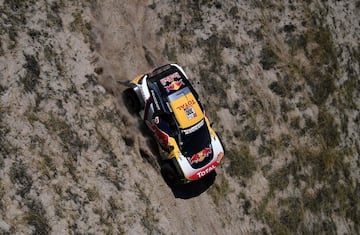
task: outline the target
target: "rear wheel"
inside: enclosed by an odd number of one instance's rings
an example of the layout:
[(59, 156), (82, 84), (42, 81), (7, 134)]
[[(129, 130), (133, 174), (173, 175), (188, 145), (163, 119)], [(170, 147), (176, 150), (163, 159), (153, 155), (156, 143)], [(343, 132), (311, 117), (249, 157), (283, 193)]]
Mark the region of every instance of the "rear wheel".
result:
[(123, 92), (123, 96), (124, 102), (126, 107), (130, 113), (136, 113), (140, 111), (140, 103), (138, 98), (136, 94), (132, 88), (128, 88)]
[(176, 172), (175, 169), (171, 163), (167, 162), (165, 162), (161, 167), (161, 174), (163, 177), (168, 186), (173, 187), (178, 185), (180, 181), (179, 177)]

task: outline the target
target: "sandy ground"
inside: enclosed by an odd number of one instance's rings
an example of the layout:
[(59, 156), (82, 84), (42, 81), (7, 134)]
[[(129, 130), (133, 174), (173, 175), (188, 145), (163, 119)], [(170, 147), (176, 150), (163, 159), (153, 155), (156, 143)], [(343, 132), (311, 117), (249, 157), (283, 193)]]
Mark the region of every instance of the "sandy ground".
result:
[[(325, 233), (352, 234), (359, 233), (359, 202), (356, 198), (360, 187), (359, 176), (359, 65), (359, 2), (315, 1), (307, 5), (300, 1), (279, 2), (233, 1), (123, 1), (107, 0), (100, 3), (94, 0), (76, 2), (72, 1), (0, 1), (0, 234), (182, 234)], [(138, 118), (133, 116), (125, 109), (121, 95), (124, 87), (116, 81), (126, 81), (152, 68), (170, 62), (176, 62), (183, 66), (200, 94), (207, 112), (226, 144), (228, 154), (223, 166), (217, 170), (216, 177), (172, 191), (161, 177), (156, 159), (157, 151)], [(322, 104), (315, 104), (313, 87), (306, 77), (312, 62), (331, 71), (331, 62), (322, 64), (320, 55), (329, 55), (320, 48), (322, 42), (330, 52), (335, 47), (337, 72), (324, 74), (336, 77), (335, 90)], [(339, 130), (339, 143), (334, 147), (317, 126), (323, 126), (324, 121), (328, 135), (336, 135), (330, 129)], [(318, 162), (323, 163), (320, 174), (329, 174), (329, 180), (319, 180), (320, 176), (315, 172)], [(318, 40), (313, 35), (312, 23), (322, 30)], [(317, 154), (321, 149), (322, 139), (329, 142), (326, 153)], [(316, 160), (308, 162), (302, 156), (311, 153)], [(317, 118), (324, 109), (333, 117)]]

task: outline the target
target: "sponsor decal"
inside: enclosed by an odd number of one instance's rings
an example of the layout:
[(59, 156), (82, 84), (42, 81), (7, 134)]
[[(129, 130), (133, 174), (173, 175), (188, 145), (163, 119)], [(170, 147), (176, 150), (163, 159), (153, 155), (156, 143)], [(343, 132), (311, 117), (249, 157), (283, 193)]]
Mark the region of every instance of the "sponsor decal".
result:
[(214, 165), (212, 165), (204, 170), (200, 171), (196, 173), (198, 177), (199, 178), (200, 178), (206, 175), (212, 171), (216, 168), (216, 165), (212, 164)]
[(204, 169), (198, 171), (189, 177), (190, 180), (197, 180), (203, 177), (208, 174), (212, 171), (217, 168), (217, 167), (223, 159), (225, 153), (221, 152), (217, 155), (216, 161), (215, 161), (210, 165)]
[(192, 106), (193, 105), (196, 103), (193, 99), (188, 101), (187, 102), (180, 105), (181, 106), (176, 107), (176, 109), (180, 111)]
[(179, 90), (182, 85), (184, 85), (183, 81), (179, 73), (178, 72), (174, 72), (176, 73), (171, 74), (164, 78), (160, 80), (161, 83), (166, 90), (167, 92)]
[(190, 164), (202, 162), (204, 159), (210, 155), (212, 151), (211, 148), (204, 148), (203, 150), (198, 153), (194, 154), (191, 158), (188, 158)]
[(165, 147), (169, 145), (168, 144), (169, 137), (166, 133), (159, 129), (156, 125), (152, 125), (152, 129), (154, 133), (160, 144), (161, 145)]
[(199, 123), (195, 125), (190, 128), (183, 130), (183, 133), (186, 135), (190, 134), (201, 128), (204, 124), (204, 120), (200, 121)]
[(187, 116), (188, 120), (192, 120), (193, 118), (197, 117), (197, 115), (193, 107), (191, 106), (188, 107), (184, 109), (184, 110)]
[(209, 166), (202, 170), (197, 171), (197, 172), (189, 177), (190, 180), (197, 180), (205, 176), (211, 172), (211, 171), (215, 170), (218, 165), (218, 164), (216, 161), (214, 162)]
[(153, 99), (155, 105), (157, 110), (160, 110), (160, 106), (155, 94), (154, 90), (151, 90), (152, 99)]

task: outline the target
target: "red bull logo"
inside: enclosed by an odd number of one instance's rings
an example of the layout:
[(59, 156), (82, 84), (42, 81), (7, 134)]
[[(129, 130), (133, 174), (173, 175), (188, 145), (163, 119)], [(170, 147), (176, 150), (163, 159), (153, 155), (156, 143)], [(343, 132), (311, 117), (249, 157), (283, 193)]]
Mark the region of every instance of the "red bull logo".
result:
[(196, 104), (194, 100), (190, 100), (186, 102), (177, 107), (176, 108), (176, 109), (181, 110), (186, 109), (184, 108), (190, 107)]
[(182, 85), (184, 84), (182, 80), (182, 79), (178, 81), (174, 81), (169, 84), (170, 85), (164, 86), (166, 88), (167, 92), (179, 90)]
[(194, 154), (191, 158), (188, 158), (190, 164), (202, 162), (204, 159), (210, 155), (212, 151), (211, 148), (206, 148), (204, 149), (198, 153)]
[(167, 92), (174, 91), (175, 91), (181, 88), (182, 84), (183, 86), (184, 84), (180, 74), (178, 72), (174, 72), (176, 73), (171, 74), (164, 78), (160, 80), (160, 81), (163, 86), (167, 91)]

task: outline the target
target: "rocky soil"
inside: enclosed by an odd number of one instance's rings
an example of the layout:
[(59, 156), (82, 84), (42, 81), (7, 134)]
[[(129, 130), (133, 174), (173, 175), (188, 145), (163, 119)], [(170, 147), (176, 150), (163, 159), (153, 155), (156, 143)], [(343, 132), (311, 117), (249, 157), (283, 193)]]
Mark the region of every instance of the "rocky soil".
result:
[[(175, 0), (171, 1), (59, 0), (0, 0), (0, 234), (259, 234), (360, 234), (360, 130), (359, 126), (360, 86), (360, 1), (311, 0), (267, 1), (195, 1)], [(184, 68), (200, 95), (208, 115), (224, 141), (227, 150), (223, 166), (218, 169), (214, 181), (191, 184), (176, 190), (169, 189), (160, 175), (154, 143), (139, 120), (125, 109), (121, 94), (124, 88), (120, 83), (152, 68), (170, 62), (178, 63)]]

